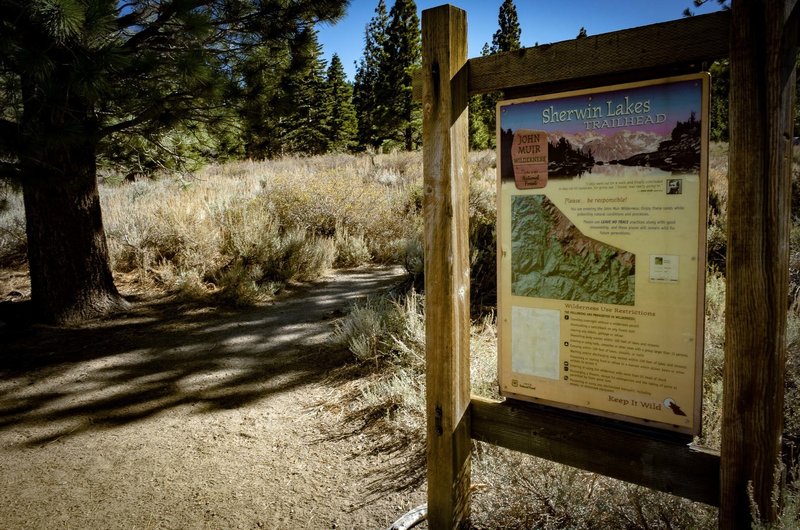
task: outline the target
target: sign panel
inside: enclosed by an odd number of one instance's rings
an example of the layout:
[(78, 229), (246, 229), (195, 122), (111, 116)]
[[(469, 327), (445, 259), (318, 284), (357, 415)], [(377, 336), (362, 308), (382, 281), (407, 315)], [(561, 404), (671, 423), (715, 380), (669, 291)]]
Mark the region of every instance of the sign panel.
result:
[(699, 434), (703, 339), (708, 140), (708, 75), (701, 74), (502, 102), (498, 103), (498, 229), (499, 381), (502, 395), (604, 415), (692, 434)]

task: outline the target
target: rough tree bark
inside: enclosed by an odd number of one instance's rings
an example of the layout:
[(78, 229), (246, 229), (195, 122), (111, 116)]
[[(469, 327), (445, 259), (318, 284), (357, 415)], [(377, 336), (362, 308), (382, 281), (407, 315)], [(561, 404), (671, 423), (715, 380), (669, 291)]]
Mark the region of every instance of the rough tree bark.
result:
[(27, 133), (25, 153), (22, 159), (22, 182), (25, 211), (33, 313), (38, 321), (55, 324), (69, 324), (126, 308), (127, 304), (115, 287), (109, 263), (109, 255), (102, 219), (96, 175), (96, 153), (98, 141), (91, 107), (79, 98), (65, 94), (58, 106), (42, 104), (41, 90), (31, 89), (27, 93), (22, 129)]
[(126, 307), (114, 284), (109, 264), (107, 245), (103, 227), (97, 185), (93, 177), (84, 173), (69, 181), (57, 178), (26, 179), (23, 186), (27, 230), (32, 304), (37, 321), (58, 324), (68, 324), (105, 314)]

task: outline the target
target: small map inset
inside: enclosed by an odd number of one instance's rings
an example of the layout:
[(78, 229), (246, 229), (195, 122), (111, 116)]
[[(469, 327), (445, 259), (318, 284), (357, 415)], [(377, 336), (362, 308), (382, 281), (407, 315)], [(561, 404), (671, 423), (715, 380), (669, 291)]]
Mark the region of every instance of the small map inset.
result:
[(517, 373), (552, 379), (558, 379), (559, 375), (560, 314), (559, 310), (552, 310), (520, 307), (514, 306), (512, 310), (512, 370)]

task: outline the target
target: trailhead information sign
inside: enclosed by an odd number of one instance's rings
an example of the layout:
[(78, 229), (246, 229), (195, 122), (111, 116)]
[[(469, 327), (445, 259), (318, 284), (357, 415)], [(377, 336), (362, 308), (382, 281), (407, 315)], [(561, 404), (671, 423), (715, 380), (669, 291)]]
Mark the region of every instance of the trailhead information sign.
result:
[(705, 272), (705, 244), (708, 150), (708, 74), (701, 74), (500, 102), (498, 106), (498, 238), (499, 384), (503, 395), (693, 434), (700, 432)]

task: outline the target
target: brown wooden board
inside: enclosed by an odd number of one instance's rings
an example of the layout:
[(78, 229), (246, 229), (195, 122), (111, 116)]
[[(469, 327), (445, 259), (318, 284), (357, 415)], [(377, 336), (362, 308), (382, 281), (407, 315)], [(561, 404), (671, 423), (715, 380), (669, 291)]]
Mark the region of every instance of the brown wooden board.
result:
[(722, 484), (720, 519), (720, 528), (750, 528), (750, 505), (756, 505), (763, 520), (777, 522), (778, 510), (773, 494), (781, 472), (779, 466), (784, 410), (783, 406), (788, 298), (789, 235), (791, 226), (792, 158), (793, 111), (798, 28), (800, 7), (796, 1), (745, 2), (738, 0), (733, 3), (730, 66), (730, 138), (727, 234), (727, 276), (723, 422), (722, 426), (721, 463)]
[(474, 439), (644, 486), (712, 505), (719, 505), (719, 456), (717, 452), (689, 445), (687, 439), (664, 431), (654, 431), (623, 423), (611, 424), (605, 419), (541, 407), (520, 401), (497, 402), (474, 397), (471, 404), (472, 435)]
[(699, 68), (702, 63), (727, 56), (730, 15), (725, 11), (589, 37), (502, 53), (470, 60), (470, 78), (469, 89), (471, 94), (549, 83), (556, 83), (598, 76), (613, 77), (656, 68), (662, 70), (671, 66), (694, 64)]
[(429, 524), (432, 529), (456, 528), (469, 514), (470, 460), (471, 446), (468, 411), (470, 392), (469, 365), (469, 280), (468, 205), (469, 173), (467, 169), (468, 135), (466, 80), (463, 68), (467, 60), (466, 37), (466, 13), (450, 5), (423, 11), (423, 144), (425, 248), (427, 468)]
[[(470, 59), (468, 63), (468, 91), (470, 95), (502, 90), (507, 92), (527, 87), (550, 85), (553, 91), (577, 88), (576, 84), (591, 83), (595, 86), (612, 83), (608, 80), (628, 80), (652, 78), (655, 70), (662, 76), (666, 72), (686, 73), (687, 69), (700, 72), (703, 65), (727, 56), (729, 47), (730, 12), (723, 11), (716, 13), (697, 16), (578, 39), (526, 48), (519, 50)], [(414, 76), (414, 98), (421, 100), (421, 73)]]
[[(447, 338), (428, 345), (428, 435), (430, 528), (454, 528), (469, 514), (469, 432), (475, 438), (711, 504), (720, 504), (720, 528), (750, 528), (752, 502), (769, 522), (777, 521), (777, 506), (772, 501), (774, 473), (780, 446), (783, 394), (791, 151), (794, 69), (800, 13), (797, 0), (750, 2), (735, 0), (731, 12), (722, 12), (465, 61), (462, 51), (466, 21), (463, 12), (449, 6), (435, 8), (423, 36), (423, 68), (415, 75), (414, 98), (423, 101), (423, 114), (428, 116), (429, 133), (424, 143), (426, 171), (426, 213), (435, 228), (426, 232), (426, 265), (436, 267), (428, 292), (444, 298), (433, 305), (437, 314), (427, 320), (428, 338), (446, 334)], [(514, 97), (563, 91), (698, 71), (709, 62), (726, 56), (731, 53), (730, 184), (724, 417), (721, 455), (682, 446), (668, 430), (633, 432), (644, 427), (629, 423), (621, 429), (591, 421), (570, 411), (544, 412), (529, 403), (512, 401), (502, 404), (474, 400), (468, 406), (468, 319), (464, 318), (464, 300), (468, 300), (469, 285), (463, 260), (467, 229), (460, 196), (467, 190), (459, 174), (467, 175), (464, 149), (466, 134), (464, 106), (468, 95), (499, 90)], [(544, 183), (532, 160), (527, 183), (531, 190)], [(427, 258), (430, 248), (436, 249), (435, 257)], [(595, 418), (603, 424), (614, 420)]]

